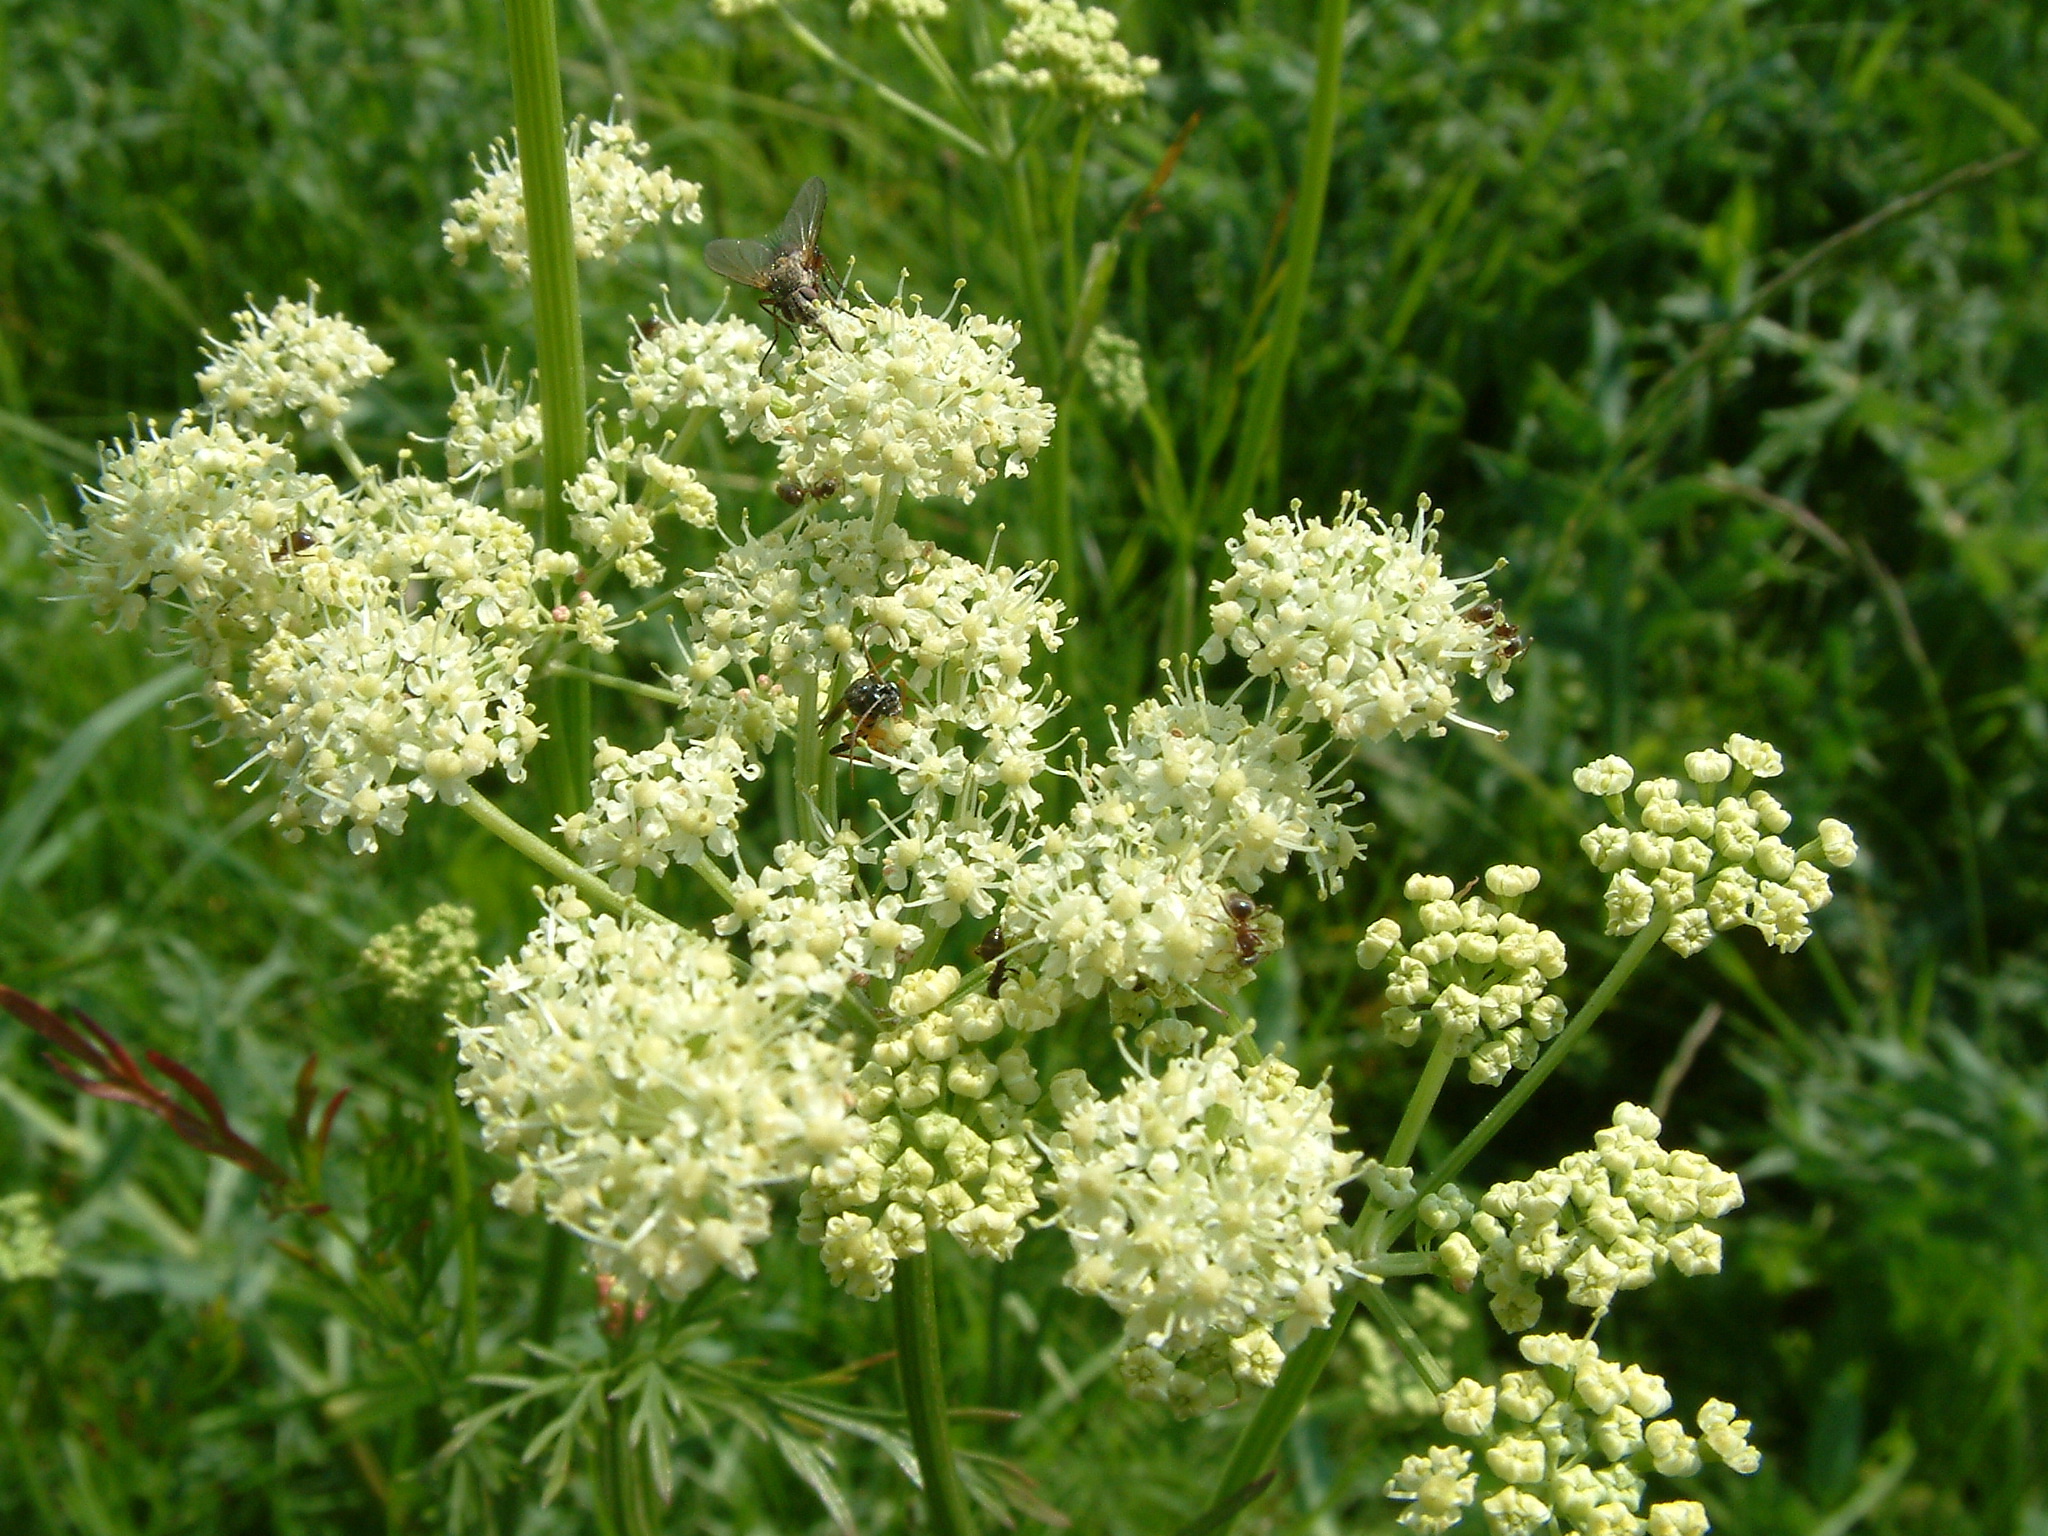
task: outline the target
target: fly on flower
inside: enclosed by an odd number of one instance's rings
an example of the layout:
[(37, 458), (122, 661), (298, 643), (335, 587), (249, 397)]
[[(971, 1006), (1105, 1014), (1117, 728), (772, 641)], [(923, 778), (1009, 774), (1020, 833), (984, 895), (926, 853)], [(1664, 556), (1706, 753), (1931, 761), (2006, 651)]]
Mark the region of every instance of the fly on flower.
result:
[(760, 291), (759, 302), (775, 322), (777, 343), (783, 324), (800, 333), (805, 325), (822, 329), (821, 312), (826, 300), (837, 297), (837, 276), (817, 244), (828, 194), (823, 179), (814, 175), (801, 186), (780, 226), (766, 238), (716, 239), (705, 246), (705, 262), (717, 275)]

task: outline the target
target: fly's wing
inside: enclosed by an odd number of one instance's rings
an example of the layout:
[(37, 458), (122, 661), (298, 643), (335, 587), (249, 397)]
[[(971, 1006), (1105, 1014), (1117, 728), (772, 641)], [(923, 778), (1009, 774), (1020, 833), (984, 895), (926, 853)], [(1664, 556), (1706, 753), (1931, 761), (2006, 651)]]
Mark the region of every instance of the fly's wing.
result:
[(751, 238), (737, 239), (721, 238), (708, 243), (703, 251), (706, 264), (715, 273), (731, 281), (760, 289), (766, 285), (769, 269), (778, 254), (777, 248), (766, 241)]
[(826, 185), (822, 178), (813, 175), (800, 187), (785, 218), (770, 241), (780, 251), (796, 251), (804, 253), (807, 258), (817, 245), (827, 198)]

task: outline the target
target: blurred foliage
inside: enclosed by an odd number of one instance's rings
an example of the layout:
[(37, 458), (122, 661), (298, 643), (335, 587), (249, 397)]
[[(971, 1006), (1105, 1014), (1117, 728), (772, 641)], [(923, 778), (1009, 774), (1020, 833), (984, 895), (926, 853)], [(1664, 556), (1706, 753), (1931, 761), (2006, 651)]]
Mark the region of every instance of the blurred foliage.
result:
[[(1675, 1096), (1674, 1135), (1747, 1164), (1728, 1273), (1634, 1296), (1607, 1326), (1692, 1399), (1718, 1392), (1758, 1421), (1766, 1472), (1709, 1492), (1726, 1532), (2048, 1532), (2048, 1291), (2044, 1291), (2048, 604), (2048, 156), (2030, 155), (1895, 217), (1883, 211), (1952, 171), (2040, 145), (2048, 11), (2036, 3), (1447, 0), (1353, 6), (1333, 185), (1282, 434), (1256, 499), (1326, 511), (1352, 485), (1397, 511), (1426, 489), (1463, 559), (1513, 558), (1501, 588), (1533, 644), (1499, 746), (1468, 736), (1360, 758), (1379, 835), (1372, 860), (1338, 901), (1286, 906), (1291, 946), (1261, 978), (1265, 1027), (1334, 1079), (1359, 1137), (1378, 1141), (1405, 1086), (1347, 948), (1408, 871), (1530, 861), (1549, 873), (1538, 909), (1596, 975), (1602, 940), (1566, 770), (1608, 749), (1658, 764), (1737, 729), (1781, 745), (1793, 810), (1851, 820), (1867, 856), (1797, 964), (1723, 942), (1699, 962), (1659, 964), (1489, 1165), (1501, 1177), (1582, 1143), (1618, 1097), (1646, 1098), (1703, 1005), (1726, 1014)], [(549, 1470), (516, 1461), (539, 1409), (479, 1421), (512, 1388), (468, 1383), (453, 1248), (478, 1243), (482, 1367), (531, 1382), (675, 1381), (679, 1529), (790, 1533), (846, 1521), (870, 1531), (901, 1521), (908, 1488), (889, 1461), (890, 1372), (856, 1367), (887, 1347), (887, 1320), (830, 1292), (810, 1255), (778, 1240), (752, 1288), (725, 1285), (614, 1337), (585, 1279), (554, 1314), (532, 1286), (549, 1238), (450, 1179), (439, 1027), (377, 998), (355, 956), (372, 934), (446, 898), (475, 907), (489, 956), (517, 943), (533, 874), (463, 821), (428, 815), (376, 859), (270, 838), (261, 805), (207, 787), (231, 763), (160, 726), (165, 661), (52, 602), (31, 519), (0, 538), (0, 978), (184, 1059), (218, 1088), (240, 1130), (274, 1150), (302, 1058), (353, 1090), (328, 1161), (335, 1208), (371, 1214), (354, 1255), (262, 1212), (253, 1187), (135, 1116), (65, 1094), (19, 1029), (0, 1034), (0, 1191), (43, 1189), (72, 1258), (62, 1278), (0, 1291), (0, 1526), (91, 1533), (509, 1529)], [(524, 294), (439, 250), (440, 211), (509, 116), (500, 18), (489, 4), (124, 0), (89, 7), (0, 2), (0, 501), (63, 504), (95, 441), (191, 401), (198, 328), (312, 280), (402, 361), (354, 434), (367, 455), (437, 431), (442, 363), (521, 334)], [(1143, 345), (1154, 411), (1129, 421), (1080, 390), (1063, 402), (1083, 618), (1116, 617), (1123, 640), (1081, 654), (1067, 683), (1091, 707), (1149, 687), (1153, 656), (1185, 645), (1237, 511), (1216, 503), (1286, 224), (1313, 70), (1304, 0), (1124, 0), (1124, 36), (1165, 63), (1148, 110), (1097, 130), (1080, 167), (1072, 241), (1043, 272), (1067, 315), (1091, 244), (1126, 230), (1106, 319)], [(709, 231), (765, 229), (806, 173), (831, 179), (830, 245), (938, 295), (961, 274), (977, 307), (1019, 315), (1029, 280), (987, 171), (794, 49), (773, 23), (719, 24), (698, 1), (576, 0), (561, 11), (572, 109), (601, 115), (615, 93), (670, 165), (705, 184)], [(1038, 1237), (1002, 1272), (940, 1265), (957, 1401), (1021, 1414), (963, 1429), (1086, 1532), (1160, 1532), (1193, 1514), (1236, 1421), (1173, 1425), (1106, 1379), (1114, 1328), (1064, 1295), (1054, 1240)], [(1392, 1528), (1377, 1487), (1416, 1429), (1379, 1380), (1385, 1350), (1359, 1339), (1291, 1438), (1281, 1489), (1244, 1525), (1304, 1534)], [(718, 291), (682, 237), (653, 241), (589, 284), (592, 359), (608, 358), (658, 282), (703, 314)], [(1041, 475), (926, 527), (1049, 551)], [(891, 81), (912, 75), (895, 34), (810, 5), (819, 31)], [(1068, 174), (1072, 127), (1056, 123), (1025, 162), (1042, 196)], [(344, 1320), (351, 1264), (379, 1277), (393, 1313)], [(1176, 133), (1200, 114), (1156, 210), (1127, 225)], [(708, 443), (718, 485), (759, 496), (759, 462)], [(1828, 237), (1874, 222), (1782, 289), (1764, 288)], [(530, 1531), (580, 1526), (576, 1480)], [(1440, 1120), (1469, 1125), (1483, 1096), (1455, 1089)]]

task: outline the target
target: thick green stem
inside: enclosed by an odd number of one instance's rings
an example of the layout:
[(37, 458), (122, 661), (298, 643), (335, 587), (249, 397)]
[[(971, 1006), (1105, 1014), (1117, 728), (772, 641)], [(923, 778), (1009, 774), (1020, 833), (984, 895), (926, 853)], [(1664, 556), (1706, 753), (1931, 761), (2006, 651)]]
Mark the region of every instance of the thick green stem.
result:
[(977, 1526), (959, 1477), (951, 1445), (942, 1370), (931, 1253), (927, 1251), (898, 1261), (892, 1294), (898, 1370), (904, 1404), (923, 1481), (929, 1528), (937, 1536), (973, 1536)]
[(1303, 153), (1299, 193), (1292, 216), (1283, 287), (1241, 424), (1231, 471), (1218, 508), (1227, 518), (1239, 515), (1249, 503), (1270, 448), (1293, 362), (1313, 271), (1330, 174), (1340, 93), (1342, 56), (1349, 0), (1318, 0), (1316, 40), (1317, 73)]
[(478, 1361), (480, 1318), (478, 1257), (474, 1188), (462, 1134), (462, 1118), (452, 1074), (443, 1080), (440, 1105), (446, 1139), (451, 1201), (458, 1234), (460, 1361), (464, 1376), (474, 1372)]
[[(570, 548), (569, 519), (563, 487), (583, 470), (587, 452), (584, 361), (554, 0), (506, 0), (506, 18), (533, 309), (543, 435), (541, 459), (543, 499), (542, 543), (557, 549)], [(546, 690), (552, 743), (544, 762), (544, 778), (556, 811), (566, 814), (580, 807), (588, 780), (591, 725), (589, 681), (563, 676), (550, 681)]]
[[(1327, 1365), (1359, 1300), (1355, 1288), (1339, 1300), (1330, 1328), (1314, 1332), (1295, 1349), (1252, 1420), (1241, 1433), (1212, 1500), (1212, 1510), (1265, 1471)], [(1592, 994), (1534, 1064), (1418, 1188), (1418, 1199), (1448, 1182), (1480, 1152), (1557, 1067), (1605, 1011), (1669, 926), (1669, 915), (1660, 911), (1632, 940)], [(1368, 1267), (1376, 1262), (1378, 1244), (1398, 1235), (1414, 1218), (1417, 1206), (1411, 1203), (1383, 1237), (1377, 1234), (1363, 1255)], [(1233, 1522), (1227, 1517), (1214, 1527), (1214, 1536), (1223, 1536)]]
[[(1385, 1156), (1385, 1166), (1391, 1169), (1407, 1166), (1456, 1058), (1459, 1036), (1439, 1027), (1434, 1044)], [(1362, 1239), (1354, 1245), (1361, 1251), (1377, 1253), (1379, 1236), (1389, 1213), (1385, 1206), (1372, 1205), (1360, 1224)]]
[(619, 916), (631, 916), (642, 921), (667, 921), (661, 915), (636, 899), (613, 890), (603, 879), (578, 865), (559, 850), (517, 822), (472, 789), (461, 803), (461, 809), (485, 828), (559, 880), (570, 885), (595, 906)]

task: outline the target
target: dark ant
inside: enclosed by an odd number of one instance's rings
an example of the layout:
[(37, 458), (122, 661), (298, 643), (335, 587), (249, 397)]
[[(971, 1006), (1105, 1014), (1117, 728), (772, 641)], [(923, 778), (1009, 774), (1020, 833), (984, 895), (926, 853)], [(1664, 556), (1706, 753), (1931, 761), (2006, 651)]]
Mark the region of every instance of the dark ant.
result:
[(1506, 620), (1497, 604), (1489, 600), (1479, 603), (1464, 613), (1463, 617), (1482, 628), (1490, 626), (1497, 654), (1503, 663), (1514, 661), (1527, 651), (1528, 643), (1516, 626)]
[(835, 477), (827, 476), (809, 487), (793, 480), (780, 481), (775, 487), (775, 492), (780, 499), (790, 506), (800, 506), (808, 499), (822, 501), (833, 499), (841, 493), (841, 482)]
[(318, 542), (314, 534), (305, 529), (297, 529), (288, 534), (271, 555), (273, 562), (284, 560), (310, 549)]
[(1265, 953), (1265, 940), (1252, 925), (1255, 919), (1264, 909), (1244, 892), (1230, 891), (1223, 896), (1223, 907), (1232, 930), (1238, 958), (1242, 965), (1249, 966), (1256, 963)]
[(974, 947), (972, 953), (977, 959), (992, 965), (987, 984), (987, 996), (991, 999), (999, 999), (1002, 985), (1007, 975), (1007, 968), (1004, 959), (1005, 941), (1000, 925), (992, 927)]

